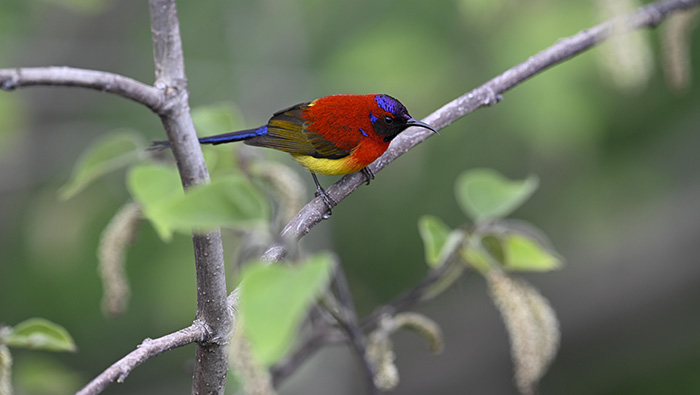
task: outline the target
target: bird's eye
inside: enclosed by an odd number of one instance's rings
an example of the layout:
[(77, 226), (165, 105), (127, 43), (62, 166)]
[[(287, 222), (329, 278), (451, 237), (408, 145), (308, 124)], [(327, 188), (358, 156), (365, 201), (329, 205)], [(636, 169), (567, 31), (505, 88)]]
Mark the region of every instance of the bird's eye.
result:
[(389, 126), (393, 124), (393, 118), (389, 116), (385, 116), (383, 120), (385, 124)]

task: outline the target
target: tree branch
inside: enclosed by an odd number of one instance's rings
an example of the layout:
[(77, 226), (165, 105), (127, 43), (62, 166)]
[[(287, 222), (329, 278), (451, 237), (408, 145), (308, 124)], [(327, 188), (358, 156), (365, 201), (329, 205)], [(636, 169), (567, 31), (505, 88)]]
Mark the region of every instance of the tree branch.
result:
[[(559, 40), (553, 45), (499, 75), (477, 88), (453, 100), (423, 119), (439, 131), (460, 118), (482, 107), (493, 105), (501, 99), (500, 95), (519, 84), (551, 67), (575, 56), (610, 38), (611, 34), (648, 27), (656, 27), (671, 13), (685, 10), (700, 4), (700, 0), (667, 0), (649, 4), (626, 16), (601, 23), (589, 29), (584, 30), (573, 36)], [(282, 231), (282, 237), (286, 244), (297, 241), (323, 220), (327, 209), (322, 199), (316, 198), (303, 207)], [(433, 135), (430, 131), (414, 127), (407, 130), (394, 139), (389, 149), (368, 168), (376, 174), (400, 156)], [(354, 173), (345, 176), (325, 190), (336, 202), (340, 202), (365, 182), (364, 174)], [(272, 245), (266, 252), (263, 258), (270, 261), (278, 261), (284, 258), (288, 251), (284, 243)]]
[[(648, 27), (655, 27), (671, 13), (685, 10), (700, 4), (700, 0), (668, 0), (650, 4), (627, 16), (602, 23), (568, 38), (560, 40), (552, 46), (540, 52), (475, 89), (448, 103), (423, 120), (438, 129), (442, 129), (458, 119), (482, 107), (500, 102), (500, 95), (533, 76), (584, 51), (609, 38), (613, 31), (613, 26), (630, 30)], [(455, 263), (448, 259), (442, 266), (432, 271), (417, 285), (387, 304), (377, 308), (360, 322), (360, 328), (364, 331), (370, 330), (384, 314), (393, 315), (422, 301), (429, 292), (450, 270)], [(285, 242), (271, 245), (262, 258), (271, 261), (283, 260), (287, 253), (287, 246), (301, 238), (323, 219), (326, 208), (325, 204), (319, 197), (306, 204), (281, 232)], [(341, 339), (336, 329), (327, 327), (325, 332), (316, 331), (283, 361), (271, 368), (274, 385), (278, 385), (289, 376), (308, 358), (324, 345), (336, 343)], [(419, 128), (411, 128), (399, 135), (394, 141), (387, 152), (370, 166), (373, 172), (378, 172), (406, 152), (430, 137), (432, 133)], [(365, 182), (364, 176), (359, 174), (349, 174), (325, 190), (339, 202)]]
[[(377, 308), (359, 322), (354, 318), (354, 328), (348, 328), (347, 321), (343, 323), (342, 318), (336, 319), (345, 333), (331, 326), (325, 320), (322, 326), (314, 329), (301, 345), (286, 358), (269, 369), (273, 379), (273, 385), (277, 387), (319, 349), (323, 346), (350, 341), (357, 350), (357, 341), (359, 335), (375, 327), (381, 318), (388, 315), (392, 316), (424, 300), (438, 283), (446, 277), (451, 275), (455, 265), (461, 265), (459, 253), (461, 241), (452, 247), (454, 247), (445, 257), (442, 265), (430, 271), (426, 277), (416, 285), (390, 302)], [(354, 314), (355, 310), (351, 303), (343, 302), (347, 297), (340, 298), (340, 303)], [(358, 332), (351, 334), (353, 330)], [(347, 288), (347, 285), (340, 285)]]
[(33, 86), (54, 86), (77, 87), (92, 89), (117, 95), (144, 105), (154, 112), (159, 113), (164, 102), (163, 92), (153, 87), (127, 77), (107, 72), (67, 67), (37, 67), (32, 68), (0, 69), (0, 90), (10, 91), (19, 88)]
[(340, 265), (336, 265), (333, 275), (333, 287), (340, 306), (340, 311), (338, 314), (334, 313), (332, 306), (327, 306), (329, 312), (330, 312), (346, 334), (349, 342), (354, 350), (357, 357), (360, 363), (362, 372), (364, 376), (368, 394), (377, 394), (379, 391), (375, 383), (375, 373), (366, 356), (366, 341), (365, 336), (358, 323), (358, 319), (350, 291), (344, 271)]
[(156, 339), (146, 339), (133, 351), (116, 362), (76, 393), (76, 395), (87, 395), (98, 394), (114, 381), (123, 382), (130, 372), (143, 362), (162, 353), (195, 342), (203, 341), (207, 336), (207, 330), (205, 324), (199, 321), (195, 321), (191, 326), (178, 331)]
[[(184, 189), (210, 181), (209, 177), (190, 114), (182, 48), (175, 0), (150, 0), (150, 8), (156, 77), (155, 88), (132, 79), (111, 73), (65, 67), (56, 67), (13, 69), (0, 69), (0, 88), (7, 91), (22, 87), (43, 85), (54, 86), (82, 87), (113, 93), (145, 105), (159, 115), (168, 135)], [(228, 352), (227, 347), (232, 328), (233, 312), (227, 301), (223, 252), (220, 231), (193, 235), (197, 281), (197, 307), (196, 318), (206, 330), (198, 338), (192, 392), (197, 393), (223, 393), (228, 366), (227, 361)], [(104, 388), (110, 381), (99, 381), (105, 385), (90, 388)], [(154, 354), (138, 354), (144, 357), (138, 363)]]
[[(156, 75), (156, 87), (164, 91), (167, 99), (167, 107), (159, 114), (168, 136), (179, 171), (182, 183), (185, 188), (209, 182), (209, 176), (190, 114), (178, 17), (175, 0), (149, 0)], [(220, 230), (216, 230), (205, 234), (193, 234), (197, 283), (197, 307), (196, 318), (206, 323), (209, 334), (196, 348), (192, 393), (203, 394), (223, 394), (228, 368), (228, 343), (231, 336), (233, 317), (233, 309), (227, 302), (223, 249)]]
[[(318, 350), (329, 343), (328, 337), (328, 333), (336, 333), (335, 331), (331, 332), (318, 330), (311, 335), (294, 352), (290, 354), (283, 360), (277, 363), (269, 369), (272, 377), (273, 387), (278, 388), (280, 384), (292, 374), (304, 363), (306, 359), (311, 357)], [(348, 339), (341, 334), (343, 340)], [(340, 336), (335, 337), (339, 338)]]
[[(31, 86), (63, 86), (88, 88), (115, 94), (144, 105), (160, 116), (169, 137), (185, 188), (208, 182), (209, 177), (190, 117), (178, 18), (174, 0), (150, 0), (151, 19), (156, 69), (155, 88), (113, 73), (64, 67), (0, 69), (0, 89), (7, 90)], [(198, 341), (193, 393), (222, 393), (227, 370), (226, 345), (232, 326), (232, 310), (227, 303), (221, 237), (219, 231), (201, 235), (193, 235), (197, 277), (197, 319), (192, 326), (154, 340), (149, 340), (106, 370), (81, 390), (78, 394), (95, 394), (115, 380), (121, 381), (140, 363), (165, 351)], [(697, 6), (700, 0), (668, 0), (650, 4), (625, 17), (605, 22), (558, 42), (468, 93), (452, 101), (424, 119), (435, 128), (442, 129), (458, 119), (482, 107), (492, 105), (500, 100), (500, 95), (533, 76), (584, 51), (609, 38), (615, 29), (621, 26), (628, 30), (656, 26), (671, 13)], [(327, 207), (318, 197), (304, 207), (282, 232), (284, 239), (293, 242), (301, 238), (323, 219)], [(412, 127), (397, 137), (387, 152), (369, 167), (376, 174), (401, 155), (430, 137), (432, 133)], [(362, 175), (351, 173), (326, 190), (338, 203), (365, 182)], [(321, 344), (338, 339), (336, 331), (329, 328), (327, 333), (313, 336), (300, 349), (300, 358), (290, 358), (298, 365)], [(420, 300), (424, 289), (435, 281), (435, 277), (430, 276), (413, 290), (389, 304), (393, 312)], [(287, 254), (287, 247), (282, 244), (270, 247), (264, 257), (269, 260), (280, 260)], [(383, 310), (378, 310), (361, 323), (364, 330), (373, 323)], [(278, 367), (276, 380), (291, 373), (288, 365)]]
[[(361, 320), (360, 324), (361, 330), (369, 330), (377, 324), (381, 317), (388, 315), (392, 316), (413, 306), (424, 300), (434, 286), (449, 274), (456, 262), (451, 260), (436, 269), (430, 271), (428, 275), (412, 288), (405, 292), (388, 303), (377, 308)], [(460, 249), (455, 249), (451, 255), (456, 256)]]
[[(80, 87), (113, 93), (145, 105), (159, 115), (168, 135), (184, 189), (209, 182), (209, 176), (190, 114), (182, 48), (175, 0), (150, 0), (150, 8), (156, 79), (155, 88), (126, 77), (106, 72), (65, 67), (0, 69), (0, 88), (8, 91), (17, 88), (37, 85)], [(194, 235), (193, 239), (197, 280), (197, 305), (196, 320), (203, 329), (200, 336), (193, 340), (198, 342), (192, 389), (193, 393), (223, 393), (228, 366), (227, 361), (228, 352), (227, 347), (232, 328), (233, 312), (227, 301), (222, 241), (220, 231)], [(88, 387), (103, 389), (111, 380), (106, 381), (99, 378), (109, 376), (111, 368), (98, 377), (99, 384), (92, 384)], [(140, 359), (137, 364), (154, 355), (137, 350)], [(164, 337), (164, 341), (178, 342), (177, 338)], [(167, 344), (160, 349), (167, 349)]]

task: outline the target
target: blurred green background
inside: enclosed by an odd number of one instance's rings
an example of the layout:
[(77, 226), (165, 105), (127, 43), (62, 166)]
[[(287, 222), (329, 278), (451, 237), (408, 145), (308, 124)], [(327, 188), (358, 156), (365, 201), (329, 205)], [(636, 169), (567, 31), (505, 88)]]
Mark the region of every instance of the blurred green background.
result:
[[(453, 197), (454, 179), (466, 168), (491, 167), (514, 179), (537, 173), (542, 186), (515, 216), (540, 226), (568, 262), (561, 271), (525, 276), (549, 299), (561, 319), (562, 348), (541, 385), (542, 394), (700, 394), (700, 259), (697, 252), (700, 230), (700, 29), (693, 30), (689, 48), (694, 78), (682, 93), (669, 87), (664, 78), (662, 27), (618, 45), (595, 49), (538, 76), (504, 95), (504, 102), (461, 119), (381, 172), (371, 186), (360, 188), (302, 242), (308, 250), (336, 250), (347, 272), (361, 314), (415, 284), (427, 272), (416, 224), (422, 214), (437, 215), (453, 228), (466, 222)], [(418, 119), (553, 43), (601, 20), (606, 2), (484, 0), (216, 1), (178, 3), (192, 107), (231, 102), (241, 110), (248, 128), (263, 124), (274, 110), (333, 93), (388, 93), (400, 99)], [(158, 118), (138, 105), (110, 95), (69, 88), (32, 88), (0, 93), (0, 308), (0, 322), (10, 326), (37, 315), (67, 327), (80, 349), (75, 355), (15, 350), (14, 382), (20, 395), (73, 392), (146, 338), (160, 336), (191, 324), (196, 301), (190, 237), (180, 236), (165, 245), (146, 224), (126, 257), (132, 295), (128, 312), (118, 319), (106, 319), (100, 312), (101, 286), (98, 279), (96, 253), (100, 233), (116, 210), (128, 199), (123, 172), (110, 175), (68, 201), (57, 200), (57, 189), (68, 180), (75, 158), (97, 137), (119, 127), (133, 128), (147, 139), (164, 138)], [(0, 67), (63, 65), (112, 71), (152, 84), (153, 70), (147, 1), (104, 0), (6, 0), (0, 3)], [(401, 394), (515, 394), (506, 332), (479, 276), (470, 274), (439, 298), (417, 308), (443, 326), (446, 351), (435, 358), (413, 334), (399, 334), (395, 339)], [(280, 389), (283, 394), (357, 394), (363, 387), (353, 356), (344, 347), (322, 351)], [(189, 393), (194, 349), (191, 345), (150, 360), (105, 394)], [(644, 62), (608, 56), (627, 51)], [(232, 259), (234, 236), (226, 234), (226, 251)], [(265, 151), (268, 157), (291, 163), (287, 155)], [(311, 178), (298, 167), (311, 196)]]

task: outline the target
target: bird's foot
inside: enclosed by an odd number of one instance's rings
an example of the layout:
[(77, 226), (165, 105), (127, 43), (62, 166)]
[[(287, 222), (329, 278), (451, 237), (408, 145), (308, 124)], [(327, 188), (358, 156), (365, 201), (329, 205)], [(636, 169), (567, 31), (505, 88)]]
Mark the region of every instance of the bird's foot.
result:
[(373, 180), (375, 177), (374, 173), (372, 171), (369, 167), (366, 167), (361, 170), (361, 172), (365, 175), (366, 181), (366, 185), (369, 185), (371, 180)]
[(321, 196), (325, 203), (328, 208), (327, 214), (324, 214), (324, 219), (328, 219), (332, 213), (332, 208), (336, 206), (337, 202), (327, 194), (327, 193), (321, 186), (315, 174), (316, 173), (311, 172), (314, 181), (317, 189), (315, 195), (316, 197)]
[(328, 209), (327, 214), (323, 216), (325, 217), (323, 218), (329, 218), (332, 213), (332, 208), (336, 206), (337, 202), (331, 197), (327, 193), (324, 189), (319, 186), (315, 194), (316, 197), (321, 196)]

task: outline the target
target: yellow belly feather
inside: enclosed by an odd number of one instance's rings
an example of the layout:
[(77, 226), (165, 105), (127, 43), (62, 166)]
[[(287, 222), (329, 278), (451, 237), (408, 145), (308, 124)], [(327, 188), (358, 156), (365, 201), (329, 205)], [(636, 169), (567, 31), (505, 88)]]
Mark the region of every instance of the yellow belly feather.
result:
[(342, 175), (356, 172), (361, 170), (364, 166), (358, 163), (349, 155), (343, 158), (337, 159), (316, 158), (311, 156), (292, 154), (292, 157), (303, 166), (315, 173), (325, 175)]

